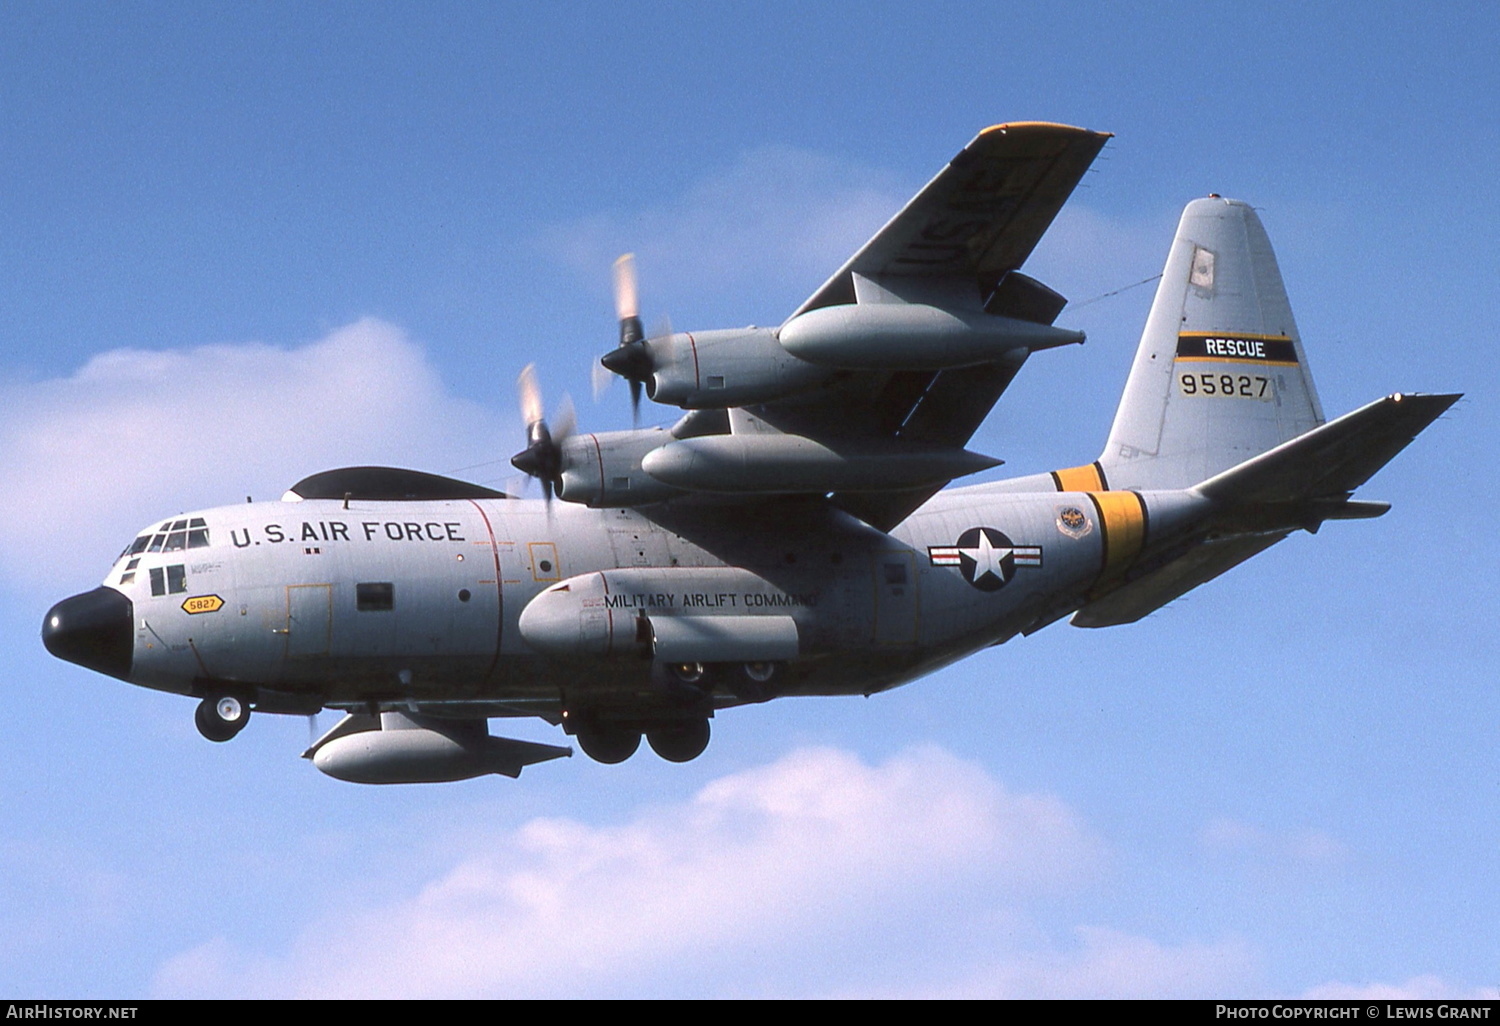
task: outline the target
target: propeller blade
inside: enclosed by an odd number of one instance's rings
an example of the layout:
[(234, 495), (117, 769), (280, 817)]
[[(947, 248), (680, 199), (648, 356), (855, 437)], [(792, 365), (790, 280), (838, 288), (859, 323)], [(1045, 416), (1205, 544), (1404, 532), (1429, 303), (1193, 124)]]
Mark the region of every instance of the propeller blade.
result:
[(615, 376), (610, 370), (601, 363), (595, 362), (591, 368), (591, 385), (594, 401), (598, 402), (608, 389)]
[(656, 359), (660, 359), (664, 365), (671, 365), (676, 359), (676, 348), (675, 335), (670, 317), (663, 314), (656, 322), (654, 330), (649, 339), (652, 351)]
[(633, 253), (626, 253), (617, 259), (613, 265), (615, 306), (618, 320), (625, 321), (639, 316), (637, 283)]
[(525, 365), (519, 376), (517, 382), (523, 421), (529, 427), (543, 420), (544, 415), (540, 389), (537, 381), (535, 363)]
[(554, 445), (560, 448), (574, 432), (576, 428), (576, 411), (570, 396), (564, 393), (562, 400), (554, 416), (551, 434)]
[(637, 281), (633, 254), (625, 254), (616, 260), (614, 267), (614, 288), (616, 312), (620, 327), (620, 346), (635, 345), (644, 339), (644, 331), (639, 315)]

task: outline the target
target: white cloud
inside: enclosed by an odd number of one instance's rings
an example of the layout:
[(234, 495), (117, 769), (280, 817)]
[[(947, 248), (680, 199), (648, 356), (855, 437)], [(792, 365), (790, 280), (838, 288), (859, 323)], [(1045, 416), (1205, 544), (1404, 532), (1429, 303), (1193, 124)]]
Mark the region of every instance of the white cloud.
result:
[(1442, 999), (1484, 1001), (1500, 1000), (1500, 987), (1466, 987), (1454, 984), (1435, 975), (1428, 974), (1413, 977), (1401, 983), (1368, 982), (1361, 984), (1332, 981), (1310, 988), (1302, 997), (1318, 1000), (1360, 1000), (1421, 1001)]
[(519, 830), (477, 842), (452, 868), (405, 896), (361, 912), (324, 918), (306, 927), (284, 955), (253, 954), (220, 936), (164, 964), (154, 983), (158, 995), (435, 996), (540, 996), (654, 993), (809, 993), (857, 982), (863, 990), (884, 989), (890, 978), (867, 979), (860, 959), (877, 959), (896, 942), (907, 957), (912, 934), (953, 916), (979, 923), (1039, 895), (1058, 894), (1088, 879), (1102, 852), (1070, 809), (1050, 796), (1011, 794), (976, 767), (933, 748), (908, 752), (874, 767), (841, 750), (813, 749), (713, 781), (689, 801), (640, 812), (621, 826), (595, 826), (564, 819), (536, 819)]
[(257, 499), (276, 498), (299, 477), (340, 464), (395, 463), (435, 470), (491, 457), (519, 433), (498, 431), (494, 416), (448, 394), (421, 349), (390, 324), (366, 318), (303, 346), (287, 348), (258, 343), (209, 345), (179, 350), (118, 349), (98, 354), (72, 376), (0, 389), (0, 520), (13, 527), (0, 537), (0, 566), (11, 585), (77, 586), (100, 577), (121, 546), (147, 522), (190, 508), (226, 504), (253, 493)]
[(1200, 844), (1210, 852), (1253, 856), (1263, 860), (1314, 865), (1339, 863), (1346, 859), (1348, 851), (1344, 844), (1325, 832), (1313, 829), (1279, 832), (1228, 818), (1218, 818), (1205, 825), (1199, 836)]
[[(624, 251), (637, 253), (645, 316), (711, 299), (715, 308), (740, 305), (771, 312), (759, 314), (763, 320), (792, 312), (774, 305), (775, 301), (798, 303), (837, 269), (918, 191), (925, 182), (789, 146), (766, 145), (744, 151), (732, 165), (705, 176), (672, 201), (625, 216), (602, 214), (548, 227), (537, 240), (539, 248), (602, 286), (612, 261)], [(1100, 213), (1076, 197), (1065, 206), (1026, 265), (1027, 272), (1057, 288), (1077, 304), (1159, 273), (1172, 239), (1177, 214), (1169, 209), (1127, 220)], [(1147, 304), (1154, 289), (1146, 284), (1133, 294), (1134, 306), (1104, 301), (1086, 317), (1104, 321)], [(1131, 314), (1131, 330), (1139, 331), (1138, 318)], [(936, 174), (940, 163), (924, 170)]]
[(1189, 943), (1174, 947), (1107, 928), (1086, 926), (1076, 928), (1077, 949), (1016, 954), (972, 973), (957, 983), (908, 996), (981, 999), (1050, 998), (1091, 999), (1114, 998), (1199, 998), (1243, 991), (1255, 977), (1259, 965), (1249, 945), (1235, 938), (1210, 944)]
[(538, 241), (543, 250), (601, 282), (614, 258), (627, 250), (638, 254), (645, 318), (670, 308), (680, 311), (707, 296), (722, 306), (726, 298), (783, 316), (821, 284), (905, 203), (916, 186), (898, 184), (892, 175), (788, 146), (768, 145), (745, 151), (733, 165), (703, 179), (678, 199), (630, 217), (597, 216), (550, 228)]

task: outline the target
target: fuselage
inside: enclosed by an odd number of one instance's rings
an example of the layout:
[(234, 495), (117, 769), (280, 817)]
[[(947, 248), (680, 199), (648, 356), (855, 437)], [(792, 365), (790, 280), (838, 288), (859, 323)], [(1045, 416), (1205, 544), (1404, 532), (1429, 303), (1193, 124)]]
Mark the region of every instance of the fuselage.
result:
[[(492, 715), (619, 707), (646, 714), (653, 703), (671, 701), (652, 680), (650, 652), (540, 651), (522, 632), (522, 614), (544, 590), (555, 606), (578, 581), (602, 595), (578, 616), (648, 619), (662, 626), (728, 616), (709, 625), (763, 627), (766, 616), (790, 627), (795, 647), (776, 694), (871, 694), (1074, 610), (1119, 560), (1123, 539), (1140, 552), (1150, 499), (1124, 492), (1130, 540), (1097, 493), (1009, 493), (984, 486), (943, 492), (889, 535), (817, 501), (738, 504), (686, 501), (649, 508), (593, 510), (565, 503), (489, 498), (417, 501), (301, 500), (227, 506), (178, 516), (150, 527), (121, 555), (98, 591), (59, 603), (50, 618), (87, 599), (114, 635), (112, 664), (104, 667), (75, 656), (56, 620), (48, 644), (56, 653), (146, 687), (198, 696), (236, 688), (270, 711), (390, 707), (406, 703), (497, 703)], [(738, 704), (736, 695), (719, 695), (715, 705)]]

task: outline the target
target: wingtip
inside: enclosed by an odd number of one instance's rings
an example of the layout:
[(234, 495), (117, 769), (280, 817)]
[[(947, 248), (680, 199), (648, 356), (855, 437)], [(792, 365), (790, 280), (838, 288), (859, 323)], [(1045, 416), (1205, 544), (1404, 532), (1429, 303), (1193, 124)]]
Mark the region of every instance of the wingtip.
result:
[(1397, 392), (1386, 397), (1387, 401), (1394, 403), (1413, 402), (1437, 408), (1438, 413), (1444, 412), (1464, 397), (1464, 393), (1431, 393), (1409, 392), (1405, 393)]
[(978, 134), (982, 137), (994, 133), (1006, 133), (1016, 131), (1051, 131), (1080, 134), (1113, 139), (1114, 133), (1108, 132), (1101, 132), (1066, 124), (1041, 121), (1018, 121), (994, 124), (983, 129)]

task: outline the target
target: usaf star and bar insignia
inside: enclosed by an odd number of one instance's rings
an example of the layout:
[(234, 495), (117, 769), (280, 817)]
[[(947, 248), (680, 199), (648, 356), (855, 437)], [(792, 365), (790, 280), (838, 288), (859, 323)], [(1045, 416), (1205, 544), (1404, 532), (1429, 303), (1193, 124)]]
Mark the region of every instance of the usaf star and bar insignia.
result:
[(953, 546), (930, 546), (928, 552), (932, 566), (958, 567), (965, 580), (981, 591), (995, 591), (1004, 586), (1014, 575), (1017, 567), (1042, 567), (1042, 547), (1015, 545), (1003, 532), (987, 527), (976, 527), (965, 531)]

